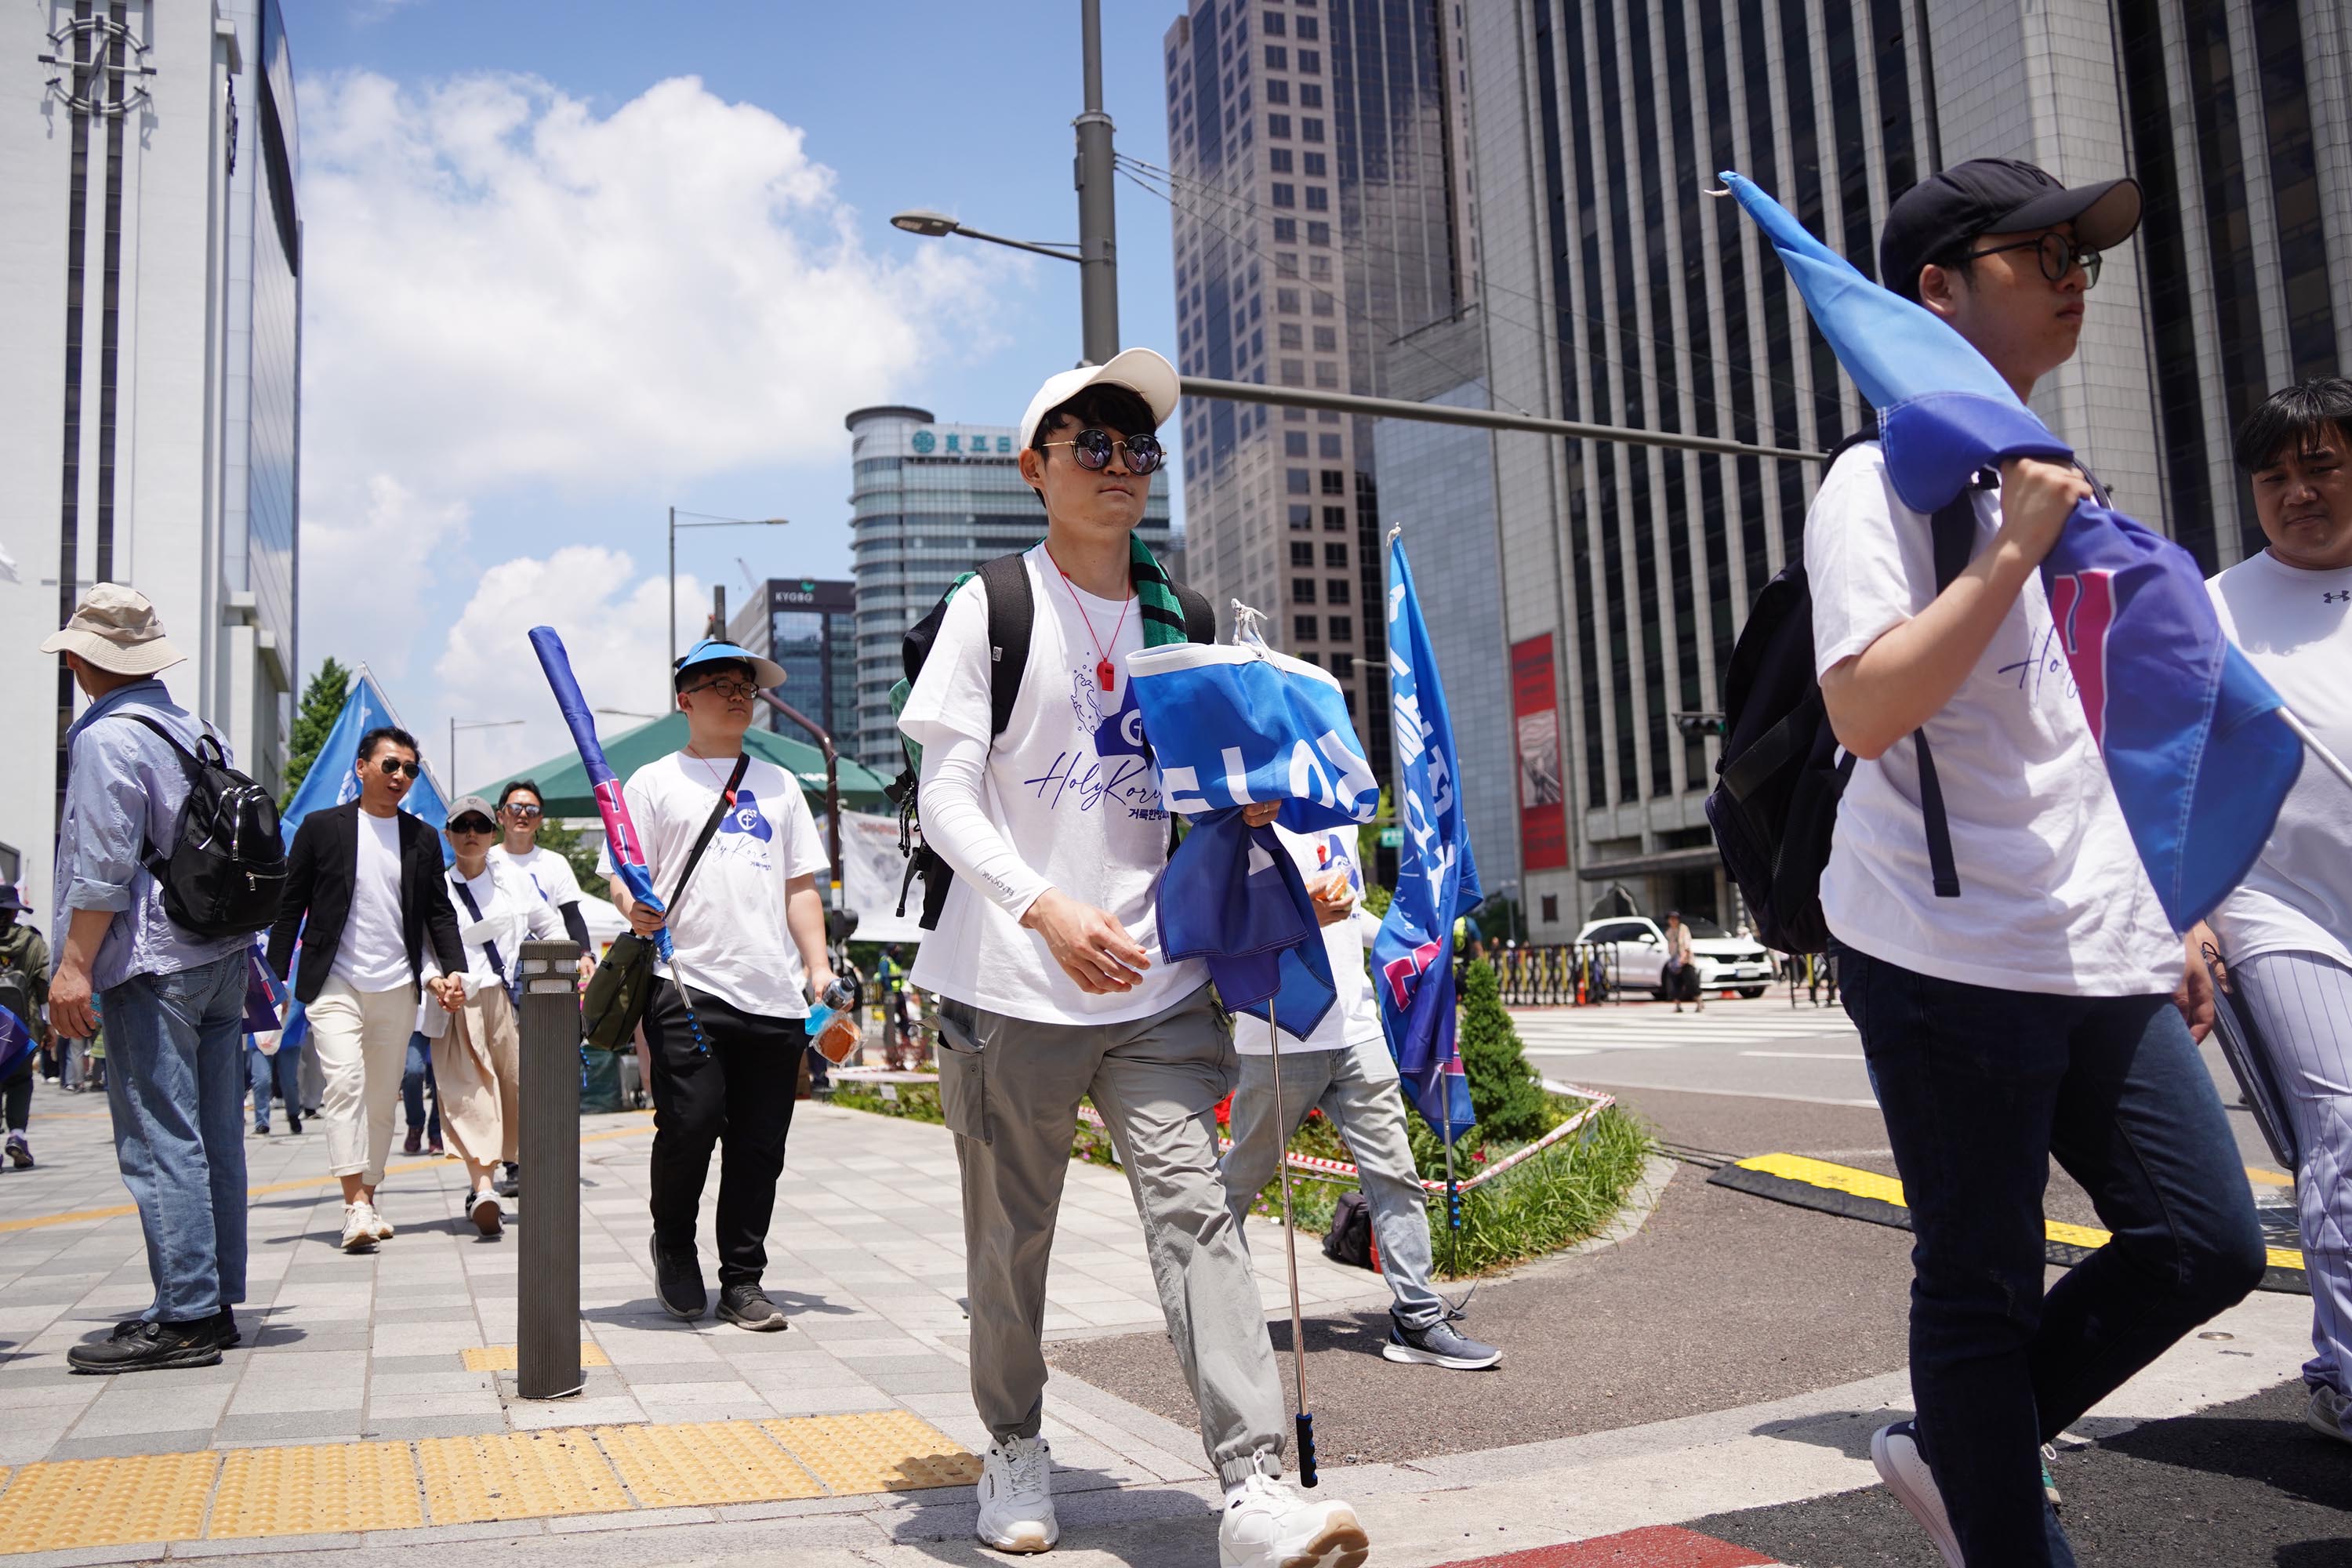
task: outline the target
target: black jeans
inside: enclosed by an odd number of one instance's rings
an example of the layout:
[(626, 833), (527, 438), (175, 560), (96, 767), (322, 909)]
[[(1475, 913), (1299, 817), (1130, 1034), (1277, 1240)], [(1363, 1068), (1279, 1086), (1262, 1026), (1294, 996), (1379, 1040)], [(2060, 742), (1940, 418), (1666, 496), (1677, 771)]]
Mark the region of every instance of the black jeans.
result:
[[(1842, 946), (1836, 950), (1845, 1007), (1859, 1031), (1916, 1230), (1909, 1352), (1920, 1442), (1969, 1564), (2069, 1568), (2075, 1561), (2039, 1488), (2038, 1448), (2197, 1325), (2242, 1299), (2262, 1279), (2266, 1256), (2237, 1148), (2212, 1081), (2168, 996), (2086, 997), (2011, 992), (1936, 979)], [(2042, 1201), (2052, 1157), (2087, 1191), (2113, 1239), (2044, 1293)]]
[(5, 1130), (13, 1131), (26, 1131), (28, 1126), (29, 1107), (34, 1088), (35, 1062), (28, 1060), (20, 1071), (0, 1086), (0, 1104), (5, 1105), (0, 1115), (5, 1118)]
[(793, 1109), (798, 1067), (807, 1038), (803, 1022), (744, 1012), (703, 990), (693, 993), (693, 1014), (709, 1043), (708, 1053), (699, 1051), (674, 982), (659, 981), (644, 1022), (656, 1110), (656, 1135), (651, 1155), (651, 1207), (656, 1240), (665, 1250), (694, 1247), (698, 1213), (714, 1145), (722, 1144), (715, 1240), (720, 1285), (761, 1279), (766, 1262), (765, 1244)]

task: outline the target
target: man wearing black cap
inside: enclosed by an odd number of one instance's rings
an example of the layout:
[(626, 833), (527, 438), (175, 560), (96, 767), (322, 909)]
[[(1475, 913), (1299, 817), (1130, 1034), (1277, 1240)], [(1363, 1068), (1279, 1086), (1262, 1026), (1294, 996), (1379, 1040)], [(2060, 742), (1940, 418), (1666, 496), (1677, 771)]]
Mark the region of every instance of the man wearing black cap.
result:
[(787, 1320), (761, 1287), (776, 1185), (782, 1173), (811, 995), (833, 984), (816, 873), (829, 865), (796, 779), (777, 764), (745, 753), (756, 689), (783, 683), (782, 668), (734, 644), (705, 638), (674, 666), (674, 692), (689, 731), (684, 749), (638, 768), (623, 791), (662, 910), (636, 901), (618, 875), (608, 878), (614, 901), (641, 936), (667, 928), (674, 946), (644, 1020), (656, 1118), (649, 1182), (656, 1295), (666, 1312), (685, 1321), (701, 1318), (709, 1300), (696, 1248), (698, 1205), (714, 1149), (723, 1145), (714, 1241), (719, 1261), (719, 1318), (749, 1331), (783, 1331)]
[[(1874, 441), (1834, 462), (1808, 516), (1805, 539), (1821, 689), (1837, 739), (1858, 760), (1843, 794), (1821, 894), (1849, 1011), (1861, 1035), (1916, 1235), (1909, 1352), (1917, 1417), (1875, 1434), (1875, 1466), (1953, 1568), (2073, 1563), (2036, 1450), (2193, 1327), (2245, 1295), (2263, 1272), (2263, 1253), (2234, 1142), (2190, 1032), (2210, 1023), (2211, 998), (2185, 990), (2182, 941), (2166, 921), (2129, 837), (2063, 659), (2037, 566), (2091, 485), (2076, 468), (2018, 459), (1973, 494), (1972, 558), (1939, 593), (1931, 522), (1897, 499)], [(2074, 353), (2102, 252), (2132, 235), (2141, 198), (2129, 178), (2069, 189), (2031, 164), (1980, 159), (1936, 174), (1896, 200), (1881, 239), (1885, 284), (1947, 321), (2023, 398)], [(2053, 1157), (2088, 1191), (2116, 1238), (2044, 1295), (2042, 1196)], [(1938, 784), (1959, 896), (1937, 895), (1921, 802)]]

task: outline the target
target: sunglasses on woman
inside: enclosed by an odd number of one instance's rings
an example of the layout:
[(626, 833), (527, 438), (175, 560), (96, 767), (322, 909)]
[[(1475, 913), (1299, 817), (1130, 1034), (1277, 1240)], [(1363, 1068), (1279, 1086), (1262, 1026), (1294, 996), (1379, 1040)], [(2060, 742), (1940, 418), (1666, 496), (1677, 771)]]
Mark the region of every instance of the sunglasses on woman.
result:
[(2101, 252), (2083, 247), (2070, 236), (2052, 230), (2032, 239), (1967, 253), (1968, 260), (2022, 249), (2035, 249), (2042, 274), (2052, 283), (2062, 282), (2078, 263), (2085, 271), (2085, 289), (2096, 285), (2102, 267)]
[(1156, 470), (1165, 458), (1164, 449), (1154, 436), (1143, 434), (1120, 439), (1099, 428), (1082, 428), (1071, 440), (1040, 443), (1040, 449), (1066, 446), (1072, 449), (1074, 459), (1082, 469), (1097, 472), (1108, 465), (1114, 448), (1124, 449), (1127, 469), (1140, 478)]
[(397, 773), (404, 774), (413, 780), (421, 774), (421, 764), (415, 761), (404, 761), (394, 757), (386, 757), (380, 760), (377, 765), (383, 775), (390, 777)]
[(498, 831), (493, 824), (478, 815), (469, 815), (449, 824), (449, 831), (454, 835), (488, 835)]

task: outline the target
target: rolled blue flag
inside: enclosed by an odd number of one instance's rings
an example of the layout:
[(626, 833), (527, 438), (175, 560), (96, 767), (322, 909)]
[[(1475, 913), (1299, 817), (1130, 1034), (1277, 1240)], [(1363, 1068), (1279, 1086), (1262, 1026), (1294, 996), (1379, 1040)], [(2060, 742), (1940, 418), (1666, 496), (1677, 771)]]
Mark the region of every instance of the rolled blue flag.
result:
[[(2080, 700), (2133, 840), (2169, 921), (2183, 931), (2214, 909), (2257, 859), (2302, 763), (2303, 745), (2281, 715), (2282, 699), (2221, 633), (2193, 556), (2109, 505), (2081, 501), (2040, 570)], [(1935, 313), (1872, 282), (1810, 234), (1771, 197), (1742, 176), (1726, 171), (1723, 182), (1774, 245), (1817, 326), (1877, 414), (1888, 479), (1907, 508), (1928, 514), (1950, 501), (1979, 470), (2021, 457), (2074, 462), (2074, 448), (2053, 434), (1971, 344)]]

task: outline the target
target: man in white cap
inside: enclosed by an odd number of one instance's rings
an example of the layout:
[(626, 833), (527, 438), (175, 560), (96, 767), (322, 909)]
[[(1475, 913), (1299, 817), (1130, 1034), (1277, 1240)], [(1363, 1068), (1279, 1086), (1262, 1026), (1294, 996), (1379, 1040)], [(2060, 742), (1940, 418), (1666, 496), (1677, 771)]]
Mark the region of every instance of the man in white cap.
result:
[(68, 778), (57, 843), (52, 943), (58, 958), (48, 997), (52, 1027), (64, 1038), (90, 1039), (102, 1007), (108, 1049), (107, 1091), (121, 1170), (140, 1213), (155, 1293), (152, 1307), (100, 1342), (72, 1345), (67, 1355), (76, 1371), (102, 1373), (216, 1364), (238, 1337), (231, 1308), (246, 1297), (247, 1229), (242, 1022), (251, 937), (196, 938), (169, 921), (159, 885), (143, 863), (145, 847), (168, 858), (189, 782), (180, 756), (151, 722), (193, 750), (207, 730), (173, 700), (158, 675), (184, 658), (167, 640), (152, 603), (129, 587), (97, 584), (64, 628), (40, 644), (42, 652), (61, 654), (89, 704), (68, 731)]
[[(1187, 618), (1167, 574), (1133, 536), (1164, 453), (1152, 433), (1175, 407), (1179, 381), (1166, 359), (1140, 348), (1046, 380), (1023, 416), (1020, 468), (1046, 510), (1046, 538), (1011, 568), (994, 563), (951, 595), (899, 724), (921, 751), (919, 791), (923, 839), (954, 871), (932, 939), (921, 944), (911, 983), (942, 994), (940, 1095), (962, 1172), (973, 1401), (992, 1436), (979, 1488), (978, 1539), (1001, 1552), (1044, 1552), (1059, 1538), (1042, 1423), (1046, 1273), (1078, 1106), (1088, 1096), (1110, 1125), (1130, 1180), (1172, 1342), (1198, 1405), (1204, 1447), (1227, 1492), (1219, 1541), (1223, 1568), (1354, 1568), (1369, 1552), (1366, 1531), (1346, 1502), (1307, 1500), (1281, 1481), (1284, 1399), (1255, 1276), (1219, 1176), (1212, 1110), (1236, 1082), (1235, 1055), (1197, 961), (1170, 963), (1160, 951), (1151, 890), (1170, 848), (1170, 820), (1142, 742), (1124, 658), (1145, 646), (1186, 640)], [(1027, 648), (1007, 712), (992, 679), (1006, 640), (1003, 600), (1026, 601)]]

